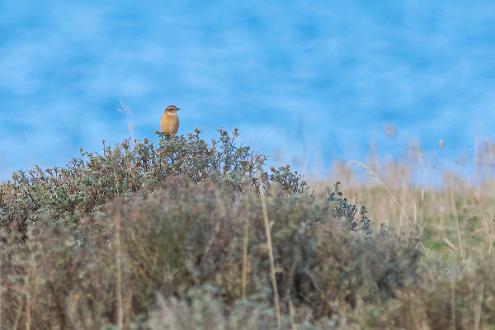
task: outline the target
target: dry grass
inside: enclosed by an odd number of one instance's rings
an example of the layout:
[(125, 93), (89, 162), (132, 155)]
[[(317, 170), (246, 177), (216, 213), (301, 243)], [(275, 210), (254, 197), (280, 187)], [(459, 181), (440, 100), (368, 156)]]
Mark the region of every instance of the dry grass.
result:
[[(442, 182), (439, 186), (427, 188), (416, 185), (413, 176), (414, 171), (409, 164), (388, 163), (380, 166), (375, 163), (373, 170), (367, 165), (360, 165), (367, 173), (368, 179), (364, 181), (358, 177), (360, 171), (354, 166), (348, 166), (338, 165), (330, 181), (338, 179), (346, 189), (346, 194), (353, 196), (353, 200), (367, 206), (370, 218), (374, 219), (399, 232), (407, 232), (419, 229), (422, 233), (422, 241), (426, 257), (438, 256), (455, 258), (464, 263), (473, 256), (484, 254), (493, 255), (495, 232), (495, 205), (492, 200), (495, 195), (495, 180), (490, 179), (476, 184), (467, 183), (463, 178), (449, 173), (438, 173), (442, 178)], [(325, 187), (327, 182), (315, 181), (310, 185)]]

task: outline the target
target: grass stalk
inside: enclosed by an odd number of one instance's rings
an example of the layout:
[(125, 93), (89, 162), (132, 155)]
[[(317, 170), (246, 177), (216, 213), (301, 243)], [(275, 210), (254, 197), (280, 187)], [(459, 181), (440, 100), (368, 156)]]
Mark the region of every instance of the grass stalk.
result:
[(242, 257), (243, 261), (242, 262), (242, 273), (241, 288), (241, 292), (242, 298), (244, 302), (246, 301), (247, 293), (247, 284), (248, 262), (248, 257), (249, 235), (249, 216), (246, 216), (244, 223), (243, 232), (243, 236)]
[(31, 329), (31, 278), (30, 280), (31, 275), (31, 273), (30, 269), (28, 273), (25, 277), (25, 281), (26, 303), (26, 318), (25, 329), (27, 330)]
[(475, 307), (474, 314), (474, 330), (479, 330), (480, 328), (482, 313), (483, 306), (484, 288), (484, 283), (481, 283), (480, 285), (479, 300)]
[(462, 232), (461, 232), (459, 216), (456, 204), (454, 195), (453, 190), (450, 190), (450, 196), (452, 207), (454, 213), (454, 217), (456, 222), (456, 232), (458, 243), (460, 256), (463, 263), (464, 263), (465, 259), (465, 254), (462, 237)]
[(291, 299), (289, 301), (289, 312), (290, 318), (291, 330), (297, 330), (297, 326), (295, 322), (294, 317), (295, 312), (294, 310), (294, 306)]
[(267, 208), (266, 197), (264, 191), (262, 187), (260, 187), (259, 193), (261, 203), (263, 218), (268, 249), (269, 258), (270, 262), (270, 269), (272, 286), (273, 294), (273, 301), (276, 314), (278, 329), (282, 328), (281, 327), (281, 322), (280, 307), (278, 291), (277, 283), (276, 279), (275, 266), (271, 234), (271, 229), (269, 221)]
[(452, 329), (457, 329), (456, 322), (456, 302), (455, 283), (455, 278), (451, 279), (451, 315)]
[(32, 309), (32, 278), (36, 272), (35, 267), (35, 262), (33, 241), (32, 232), (28, 232), (28, 238), (27, 246), (28, 250), (27, 273), (24, 278), (25, 286), (24, 291), (26, 295), (26, 309), (25, 311), (26, 315), (25, 324), (25, 329), (27, 330), (31, 329), (32, 319), (31, 311)]
[(16, 314), (16, 315), (13, 327), (11, 328), (16, 329), (17, 329), (22, 316), (22, 312), (23, 302), (20, 302), (17, 309)]
[(114, 217), (113, 217), (115, 233), (114, 237), (115, 257), (116, 271), (115, 275), (116, 285), (116, 298), (117, 304), (116, 308), (117, 312), (117, 325), (119, 329), (123, 329), (124, 323), (123, 303), (122, 292), (122, 266), (121, 253), (122, 255), (121, 246), (121, 237), (120, 239), (121, 223), (120, 214), (118, 211)]

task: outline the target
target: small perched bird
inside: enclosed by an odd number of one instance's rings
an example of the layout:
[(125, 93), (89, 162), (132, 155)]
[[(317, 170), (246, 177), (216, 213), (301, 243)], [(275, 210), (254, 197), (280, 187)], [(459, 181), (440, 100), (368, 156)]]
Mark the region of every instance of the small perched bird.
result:
[(177, 113), (177, 111), (181, 109), (179, 108), (174, 105), (170, 105), (165, 108), (165, 109), (160, 122), (160, 129), (162, 133), (169, 137), (174, 136), (176, 135), (179, 127), (179, 119)]

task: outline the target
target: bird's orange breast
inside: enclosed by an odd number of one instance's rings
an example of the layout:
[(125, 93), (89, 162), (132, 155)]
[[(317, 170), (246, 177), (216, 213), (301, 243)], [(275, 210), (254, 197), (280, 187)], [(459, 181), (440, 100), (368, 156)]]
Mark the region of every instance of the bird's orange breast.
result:
[(173, 114), (164, 113), (161, 118), (160, 125), (161, 132), (168, 136), (175, 136), (177, 133), (179, 126), (179, 119), (177, 115)]

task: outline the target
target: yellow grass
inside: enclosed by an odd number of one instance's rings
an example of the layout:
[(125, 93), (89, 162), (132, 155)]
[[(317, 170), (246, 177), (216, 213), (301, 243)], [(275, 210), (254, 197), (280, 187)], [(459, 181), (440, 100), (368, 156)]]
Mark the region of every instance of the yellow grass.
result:
[[(454, 256), (462, 262), (466, 262), (470, 256), (477, 255), (481, 252), (492, 255), (495, 238), (495, 180), (486, 179), (478, 183), (469, 183), (471, 178), (458, 176), (440, 169), (436, 171), (442, 182), (437, 186), (424, 187), (416, 183), (413, 177), (415, 167), (410, 164), (398, 163), (379, 163), (365, 164), (356, 162), (336, 163), (330, 179), (310, 179), (310, 185), (318, 190), (326, 189), (331, 182), (341, 181), (345, 195), (349, 196), (352, 202), (365, 205), (376, 228), (377, 222), (401, 233), (409, 233), (414, 230), (419, 230), (423, 234), (421, 242), (427, 257), (438, 256)], [(475, 173), (487, 172), (487, 165), (479, 166)]]

